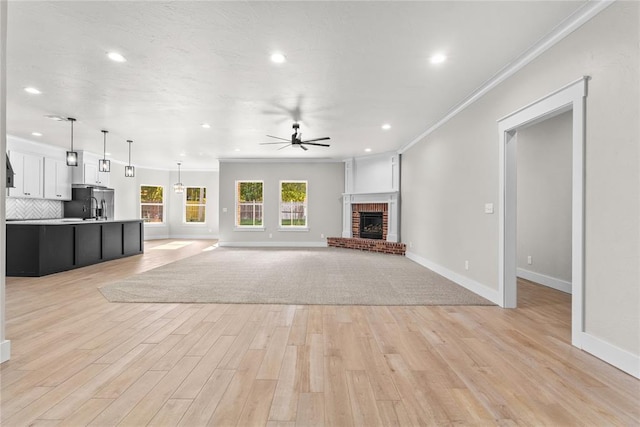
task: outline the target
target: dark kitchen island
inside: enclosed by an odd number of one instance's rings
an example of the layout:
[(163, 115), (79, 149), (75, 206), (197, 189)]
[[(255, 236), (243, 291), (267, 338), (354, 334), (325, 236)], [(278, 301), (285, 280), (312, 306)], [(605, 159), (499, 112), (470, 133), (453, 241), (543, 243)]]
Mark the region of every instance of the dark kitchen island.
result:
[(143, 220), (100, 220), (86, 221), (71, 219), (48, 220), (12, 221), (6, 222), (6, 276), (24, 276), (37, 277), (124, 257), (143, 253), (144, 229)]

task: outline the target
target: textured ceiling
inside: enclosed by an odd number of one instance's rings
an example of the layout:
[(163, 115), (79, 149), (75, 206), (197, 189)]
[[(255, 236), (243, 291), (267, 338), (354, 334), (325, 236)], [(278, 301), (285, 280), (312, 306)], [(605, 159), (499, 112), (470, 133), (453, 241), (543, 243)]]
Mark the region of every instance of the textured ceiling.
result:
[[(171, 169), (179, 159), (186, 169), (211, 169), (222, 158), (343, 158), (365, 155), (364, 148), (372, 148), (371, 154), (395, 150), (408, 143), (583, 5), (585, 1), (453, 2), (220, 2), (203, 1), (149, 2), (114, 1), (48, 2), (10, 1), (8, 10), (7, 123), (8, 134), (68, 148), (70, 137), (69, 124), (43, 118), (49, 114), (78, 118), (75, 127), (75, 148), (102, 153), (102, 129), (109, 130), (107, 151), (116, 159), (127, 161), (127, 139), (133, 139), (133, 163), (139, 166)], [(279, 151), (277, 145), (258, 145), (269, 140), (265, 134), (289, 137), (294, 118), (302, 121), (301, 129), (304, 139), (331, 136), (331, 148), (313, 147), (306, 152), (292, 146)], [(437, 51), (449, 55), (445, 64), (431, 65), (428, 58)], [(118, 64), (105, 57), (108, 51), (119, 51), (128, 61)], [(273, 64), (268, 56), (278, 50), (288, 57), (285, 64)], [(30, 85), (43, 91), (41, 95), (30, 95), (23, 90)], [(381, 130), (382, 123), (391, 123), (391, 130)], [(210, 123), (211, 129), (201, 128), (201, 123)], [(31, 132), (42, 132), (42, 137), (31, 136)]]

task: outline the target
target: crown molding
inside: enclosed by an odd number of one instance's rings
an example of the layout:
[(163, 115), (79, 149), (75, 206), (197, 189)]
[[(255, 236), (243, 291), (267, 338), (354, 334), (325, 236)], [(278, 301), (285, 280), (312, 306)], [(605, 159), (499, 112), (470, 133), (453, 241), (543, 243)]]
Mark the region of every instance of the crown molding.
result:
[(552, 30), (551, 32), (541, 39), (474, 91), (465, 99), (447, 112), (442, 118), (411, 141), (400, 148), (398, 152), (402, 154), (418, 142), (435, 131), (498, 85), (503, 82), (576, 30), (616, 1), (617, 0), (593, 0), (586, 3)]

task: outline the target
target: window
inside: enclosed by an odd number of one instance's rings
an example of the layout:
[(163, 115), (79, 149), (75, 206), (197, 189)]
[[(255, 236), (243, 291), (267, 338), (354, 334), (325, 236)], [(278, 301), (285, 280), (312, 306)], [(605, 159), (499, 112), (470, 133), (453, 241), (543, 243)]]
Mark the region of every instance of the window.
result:
[(206, 187), (186, 187), (185, 198), (184, 222), (189, 223), (205, 223), (206, 199)]
[(140, 191), (140, 199), (141, 217), (145, 223), (164, 223), (164, 197), (163, 199), (164, 190), (163, 186), (146, 186), (142, 185)]
[(236, 181), (236, 227), (263, 227), (263, 181)]
[(280, 181), (280, 226), (284, 228), (293, 227), (307, 227), (307, 181)]

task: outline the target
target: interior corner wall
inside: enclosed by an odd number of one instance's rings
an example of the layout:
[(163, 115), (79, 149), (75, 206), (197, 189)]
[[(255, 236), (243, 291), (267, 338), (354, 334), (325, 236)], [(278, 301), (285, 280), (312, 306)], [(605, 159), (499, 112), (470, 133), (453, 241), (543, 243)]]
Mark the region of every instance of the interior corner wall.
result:
[[(640, 354), (640, 222), (639, 109), (640, 77), (639, 3), (635, 2), (616, 2), (450, 120), (444, 125), (404, 152), (401, 175), (402, 235), (410, 253), (443, 267), (462, 277), (467, 277), (492, 290), (498, 290), (498, 215), (484, 213), (484, 203), (498, 203), (499, 173), (499, 156), (497, 120), (585, 75), (591, 76), (586, 101), (585, 290), (585, 332), (611, 348), (621, 349), (637, 358)], [(469, 270), (464, 269), (464, 261), (469, 260)]]
[[(5, 330), (6, 314), (5, 284), (6, 262), (6, 241), (5, 208), (6, 178), (3, 178), (0, 184), (0, 291), (0, 363), (4, 362), (10, 359), (10, 341), (6, 339)], [(0, 1), (0, 154), (6, 153), (6, 60), (7, 24), (8, 2), (4, 1)], [(0, 170), (6, 171), (6, 156), (0, 156)], [(1, 176), (6, 177), (5, 173)]]
[[(572, 205), (572, 112), (569, 111), (518, 131), (517, 136), (517, 265), (519, 273), (526, 273), (521, 276), (548, 286), (547, 281), (570, 284), (572, 271)], [(531, 264), (527, 263), (530, 256)]]
[[(316, 246), (326, 245), (326, 237), (342, 235), (342, 194), (344, 187), (344, 164), (340, 162), (228, 162), (220, 161), (220, 185), (219, 189), (220, 205), (220, 243), (224, 245), (267, 246)], [(308, 231), (281, 231), (278, 226), (279, 216), (279, 184), (280, 180), (308, 180)], [(237, 231), (235, 225), (235, 184), (237, 180), (264, 180), (264, 230), (256, 231)]]

